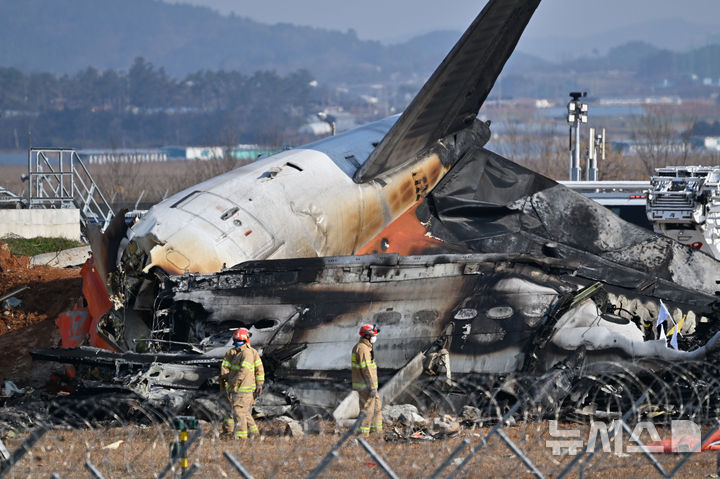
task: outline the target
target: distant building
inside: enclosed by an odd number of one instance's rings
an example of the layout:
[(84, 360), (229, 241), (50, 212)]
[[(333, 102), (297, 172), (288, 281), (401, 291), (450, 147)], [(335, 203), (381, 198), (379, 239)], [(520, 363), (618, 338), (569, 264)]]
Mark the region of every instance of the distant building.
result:
[(91, 149), (77, 151), (78, 155), (86, 164), (92, 164), (129, 163), (140, 163), (163, 162), (168, 160), (168, 155), (161, 150), (155, 149), (113, 149), (109, 150)]
[[(166, 152), (169, 159), (180, 160), (207, 160), (224, 159), (226, 154), (227, 147), (217, 146), (172, 146), (162, 148), (162, 151)], [(233, 159), (238, 160), (254, 161), (261, 156), (268, 156), (272, 154), (277, 153), (280, 149), (253, 144), (240, 144), (232, 147), (230, 151), (230, 155)]]
[(703, 145), (706, 150), (715, 151), (720, 151), (720, 137), (705, 137), (701, 140), (703, 140)]

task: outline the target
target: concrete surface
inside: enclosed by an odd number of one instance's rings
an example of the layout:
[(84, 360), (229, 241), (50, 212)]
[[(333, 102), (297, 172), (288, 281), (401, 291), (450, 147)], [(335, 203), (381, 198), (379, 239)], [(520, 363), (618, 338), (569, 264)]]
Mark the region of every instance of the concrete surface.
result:
[(0, 209), (0, 238), (7, 235), (17, 235), (25, 238), (40, 237), (60, 237), (79, 241), (81, 236), (80, 229), (80, 209)]

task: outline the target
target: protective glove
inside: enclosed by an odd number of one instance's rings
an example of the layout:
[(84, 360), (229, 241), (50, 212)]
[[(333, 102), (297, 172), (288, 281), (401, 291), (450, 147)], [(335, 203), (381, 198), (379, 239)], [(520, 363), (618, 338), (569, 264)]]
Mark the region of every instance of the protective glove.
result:
[(263, 388), (262, 386), (257, 386), (255, 391), (254, 393), (254, 397), (257, 398), (261, 395)]

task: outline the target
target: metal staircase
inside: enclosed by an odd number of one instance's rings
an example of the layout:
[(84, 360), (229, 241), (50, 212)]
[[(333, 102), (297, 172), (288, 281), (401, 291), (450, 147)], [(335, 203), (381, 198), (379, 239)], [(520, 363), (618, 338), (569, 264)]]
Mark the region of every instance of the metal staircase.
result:
[(41, 148), (31, 148), (28, 153), (28, 178), (29, 184), (28, 195), (25, 201), (27, 208), (78, 208), (80, 211), (81, 233), (87, 239), (87, 228), (89, 224), (96, 224), (103, 232), (114, 215), (110, 205), (76, 151), (71, 149)]

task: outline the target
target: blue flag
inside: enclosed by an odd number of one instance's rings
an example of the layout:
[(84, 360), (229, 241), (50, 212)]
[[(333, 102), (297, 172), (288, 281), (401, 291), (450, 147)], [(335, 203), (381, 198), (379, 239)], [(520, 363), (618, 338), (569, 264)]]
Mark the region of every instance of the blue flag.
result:
[(657, 321), (656, 326), (658, 326), (665, 322), (665, 320), (671, 316), (668, 310), (662, 301), (661, 299), (660, 301), (660, 310), (659, 312)]
[(670, 345), (676, 350), (678, 350), (678, 339), (677, 341), (678, 329), (680, 329), (676, 327), (674, 331), (670, 341)]

